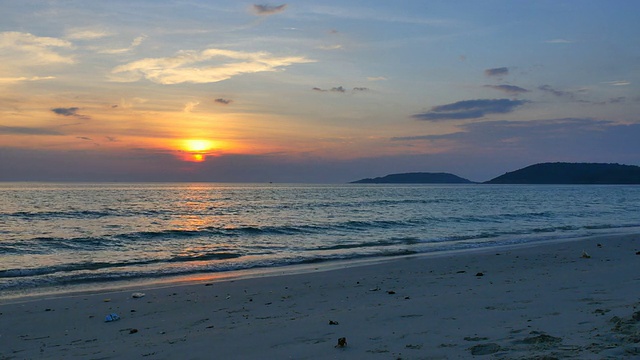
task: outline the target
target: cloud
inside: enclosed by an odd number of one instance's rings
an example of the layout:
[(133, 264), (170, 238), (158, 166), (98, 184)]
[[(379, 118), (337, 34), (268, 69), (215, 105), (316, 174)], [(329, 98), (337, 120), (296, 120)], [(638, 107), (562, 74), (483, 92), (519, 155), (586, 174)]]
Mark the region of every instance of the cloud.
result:
[[(313, 87), (312, 90), (319, 92), (329, 92), (346, 93), (347, 89), (342, 86), (337, 86), (339, 87), (333, 87), (330, 89), (324, 89), (317, 87)], [(363, 87), (355, 87), (351, 90), (354, 92), (365, 92), (370, 90), (369, 88)]]
[(75, 28), (67, 31), (66, 36), (67, 39), (76, 40), (92, 40), (107, 37), (113, 35), (105, 31), (99, 30), (87, 29)]
[(159, 84), (204, 83), (211, 83), (223, 81), (238, 75), (261, 72), (271, 72), (280, 70), (284, 67), (300, 63), (309, 63), (314, 61), (301, 56), (277, 57), (265, 52), (246, 52), (218, 49), (208, 49), (201, 51), (181, 51), (172, 57), (158, 58), (146, 58), (116, 67), (111, 71), (112, 81), (123, 82), (133, 82), (144, 78)]
[(287, 4), (277, 5), (278, 6), (263, 4), (254, 4), (252, 7), (255, 14), (260, 15), (272, 15), (284, 11), (287, 6)]
[(59, 115), (68, 116), (76, 116), (77, 114), (78, 107), (71, 107), (69, 108), (55, 108), (51, 109), (51, 111)]
[(188, 102), (185, 106), (183, 110), (183, 112), (188, 113), (192, 112), (200, 103), (199, 101), (195, 101), (193, 102)]
[(556, 39), (553, 39), (544, 41), (545, 43), (556, 44), (564, 44), (573, 43), (573, 41), (568, 40), (560, 38)]
[(432, 107), (430, 111), (412, 115), (412, 118), (419, 120), (429, 121), (452, 120), (480, 118), (490, 114), (502, 114), (512, 112), (518, 107), (528, 102), (524, 100), (496, 99), (478, 99), (476, 100), (468, 100), (442, 105)]
[(42, 77), (38, 76), (24, 77), (25, 76), (21, 77), (0, 77), (0, 84), (3, 83), (14, 83), (26, 81), (35, 81), (48, 80), (55, 79), (55, 77), (53, 76), (46, 76)]
[(574, 98), (574, 93), (566, 91), (559, 90), (554, 88), (549, 85), (543, 85), (538, 87), (538, 89), (551, 94), (558, 97), (565, 97)]
[(18, 127), (6, 126), (0, 125), (0, 134), (23, 135), (53, 135), (58, 136), (63, 134), (54, 130), (43, 128)]
[(382, 81), (387, 80), (387, 78), (383, 76), (379, 76), (375, 77), (367, 77), (367, 80), (370, 81)]
[(468, 156), (484, 156), (487, 165), (494, 161), (504, 161), (510, 158), (531, 163), (546, 161), (624, 162), (637, 163), (640, 159), (640, 146), (636, 139), (640, 137), (640, 124), (620, 124), (612, 121), (588, 118), (562, 118), (560, 119), (544, 119), (525, 121), (487, 121), (462, 124), (458, 132), (440, 135), (427, 135), (390, 138), (391, 141), (404, 142), (432, 142), (436, 144), (444, 143), (450, 148), (449, 153), (456, 153)]
[(322, 45), (317, 47), (318, 49), (323, 50), (338, 50), (343, 49), (343, 46), (339, 44), (334, 44), (336, 45)]
[(509, 71), (510, 70), (506, 67), (502, 67), (498, 68), (486, 69), (484, 72), (486, 76), (503, 76), (508, 75)]
[(77, 107), (70, 107), (66, 108), (61, 107), (57, 108), (52, 108), (51, 111), (58, 115), (65, 116), (71, 116), (76, 117), (80, 119), (86, 120), (90, 119), (90, 117), (85, 115), (79, 114), (77, 111), (80, 109)]
[(529, 92), (529, 90), (517, 86), (509, 85), (484, 85), (484, 87), (491, 88), (508, 94), (515, 95), (522, 93)]
[(65, 56), (58, 53), (53, 49), (61, 49), (72, 48), (72, 44), (65, 40), (49, 37), (41, 37), (33, 35), (29, 33), (15, 32), (0, 32), (0, 61), (5, 67), (12, 66), (10, 67), (21, 68), (27, 66), (36, 66), (52, 64), (70, 64), (74, 63), (74, 59), (70, 56)]
[(83, 136), (77, 136), (79, 137), (75, 137), (78, 139), (88, 141), (94, 141), (91, 138)]
[(146, 35), (142, 35), (133, 39), (129, 47), (124, 48), (112, 49), (108, 49), (99, 51), (99, 53), (104, 54), (120, 54), (125, 53), (131, 51), (140, 45), (147, 37)]
[(213, 101), (215, 102), (224, 105), (228, 105), (232, 103), (233, 101), (233, 100), (221, 98), (218, 98)]
[(613, 86), (626, 86), (631, 84), (631, 82), (624, 80), (617, 80), (619, 81), (614, 81), (604, 82), (605, 84)]

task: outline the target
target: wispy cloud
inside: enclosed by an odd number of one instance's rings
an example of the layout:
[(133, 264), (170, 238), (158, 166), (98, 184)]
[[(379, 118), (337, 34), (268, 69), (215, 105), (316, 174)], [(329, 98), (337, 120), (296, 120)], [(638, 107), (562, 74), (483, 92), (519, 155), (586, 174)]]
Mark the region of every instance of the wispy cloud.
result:
[[(161, 84), (197, 83), (212, 83), (226, 80), (236, 75), (263, 72), (277, 71), (287, 66), (300, 63), (309, 63), (315, 61), (300, 56), (280, 57), (264, 52), (246, 52), (218, 49), (207, 49), (202, 51), (182, 51), (172, 57), (158, 58), (146, 58), (116, 67), (111, 72), (112, 76), (111, 80), (119, 82), (133, 82), (145, 78), (153, 82)], [(220, 59), (228, 59), (226, 63), (220, 65)], [(213, 59), (219, 60), (213, 63)]]
[(68, 108), (55, 108), (51, 109), (51, 111), (59, 115), (68, 116), (76, 116), (77, 114), (78, 107), (70, 107)]
[(612, 81), (604, 82), (605, 84), (613, 86), (626, 86), (631, 84), (631, 82), (624, 80), (618, 80), (616, 81)]
[(558, 97), (563, 97), (574, 98), (575, 94), (572, 92), (556, 89), (549, 85), (542, 85), (537, 88), (540, 90), (546, 92)]
[(20, 68), (26, 66), (54, 64), (58, 63), (69, 64), (74, 63), (74, 59), (70, 56), (62, 55), (53, 49), (68, 48), (72, 48), (72, 44), (66, 40), (50, 37), (41, 37), (33, 35), (29, 33), (15, 32), (0, 32), (0, 61), (4, 66), (8, 66)]
[(508, 75), (509, 71), (510, 70), (506, 67), (499, 67), (501, 68), (496, 68), (486, 69), (484, 72), (486, 76), (491, 76), (489, 77), (496, 76), (504, 76)]
[(255, 14), (264, 16), (265, 15), (272, 15), (278, 13), (279, 13), (285, 10), (287, 6), (287, 4), (277, 5), (278, 6), (273, 5), (263, 4), (253, 4), (252, 8)]
[(334, 44), (336, 45), (324, 45), (318, 46), (318, 49), (323, 50), (339, 50), (343, 49), (343, 46), (339, 44)]
[(555, 158), (559, 155), (568, 158), (593, 161), (594, 153), (585, 153), (585, 143), (591, 149), (596, 149), (596, 156), (605, 159), (619, 159), (621, 150), (625, 153), (637, 153), (636, 139), (640, 136), (640, 124), (618, 124), (612, 121), (587, 118), (564, 118), (560, 119), (545, 119), (525, 121), (486, 121), (463, 124), (459, 126), (460, 131), (439, 135), (419, 135), (390, 138), (391, 141), (406, 142), (422, 141), (431, 142), (445, 142), (456, 145), (453, 148), (462, 153), (476, 153), (480, 148), (484, 154), (494, 154), (503, 157), (515, 156), (519, 158), (524, 155), (529, 156), (537, 154), (545, 159)]
[(523, 93), (529, 92), (529, 90), (516, 86), (512, 85), (484, 85), (484, 87), (491, 88), (508, 94), (515, 95)]
[(232, 104), (233, 100), (221, 98), (218, 98), (213, 101), (219, 104), (226, 105)]
[(131, 51), (140, 45), (147, 37), (146, 35), (142, 35), (133, 39), (129, 46), (125, 48), (110, 49), (100, 50), (99, 53), (106, 54), (120, 54), (125, 53)]
[(544, 41), (545, 43), (556, 44), (565, 44), (572, 43), (574, 42), (566, 39), (558, 38), (556, 39), (552, 39)]
[(379, 76), (375, 77), (367, 77), (367, 80), (370, 81), (382, 81), (387, 80), (387, 78), (383, 76)]
[(86, 115), (79, 114), (78, 112), (79, 108), (77, 107), (60, 107), (58, 108), (52, 108), (51, 111), (58, 115), (69, 117), (75, 117), (81, 119), (86, 120), (90, 119), (90, 117)]
[(412, 118), (419, 120), (432, 121), (469, 119), (480, 118), (490, 114), (500, 114), (509, 113), (513, 111), (518, 107), (528, 102), (524, 100), (496, 99), (478, 99), (476, 100), (468, 100), (442, 105), (432, 107), (430, 111), (412, 115)]
[[(338, 87), (333, 87), (329, 89), (325, 89), (317, 87), (313, 87), (312, 90), (319, 92), (327, 92), (346, 93), (347, 89), (342, 86), (336, 86)], [(354, 87), (351, 92), (365, 92), (370, 90), (369, 88), (365, 87)]]
[(200, 103), (199, 101), (191, 101), (193, 102), (188, 102), (185, 106), (183, 110), (183, 112), (188, 113), (192, 112)]
[(0, 134), (25, 135), (55, 135), (53, 136), (64, 135), (57, 131), (49, 129), (43, 128), (22, 127), (8, 126), (4, 126), (0, 125)]
[(55, 77), (53, 76), (47, 76), (43, 77), (37, 76), (33, 76), (29, 77), (0, 77), (0, 83), (12, 83), (36, 81), (47, 80), (55, 79)]
[(99, 30), (83, 28), (74, 28), (67, 31), (65, 38), (73, 40), (92, 40), (107, 37), (112, 35), (112, 34), (103, 30)]

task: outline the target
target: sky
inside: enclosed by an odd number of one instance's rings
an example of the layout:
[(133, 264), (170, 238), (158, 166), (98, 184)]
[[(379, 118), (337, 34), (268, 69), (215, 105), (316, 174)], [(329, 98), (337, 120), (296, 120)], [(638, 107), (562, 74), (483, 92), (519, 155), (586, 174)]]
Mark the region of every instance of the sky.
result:
[(0, 181), (177, 181), (338, 183), (402, 172), (448, 172), (478, 182), (539, 162), (598, 162), (640, 165), (640, 2), (635, 0), (437, 1), (345, 1), (339, 0), (272, 2), (197, 0), (124, 0), (96, 1), (72, 0), (0, 0), (0, 175)]

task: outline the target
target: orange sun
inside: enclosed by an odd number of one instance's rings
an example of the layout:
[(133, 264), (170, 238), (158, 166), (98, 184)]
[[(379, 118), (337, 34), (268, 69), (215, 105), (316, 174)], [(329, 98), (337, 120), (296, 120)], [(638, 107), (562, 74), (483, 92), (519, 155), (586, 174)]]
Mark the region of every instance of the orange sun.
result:
[(180, 148), (186, 153), (183, 159), (187, 161), (196, 162), (203, 162), (205, 159), (207, 154), (215, 147), (215, 143), (213, 141), (200, 139), (189, 139), (182, 141)]

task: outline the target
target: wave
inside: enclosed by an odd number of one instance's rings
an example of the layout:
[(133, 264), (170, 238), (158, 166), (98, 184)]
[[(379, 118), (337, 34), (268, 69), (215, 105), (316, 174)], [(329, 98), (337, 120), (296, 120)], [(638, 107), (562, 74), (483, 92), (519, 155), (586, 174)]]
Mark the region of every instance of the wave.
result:
[(186, 263), (200, 261), (225, 260), (239, 258), (244, 255), (239, 253), (219, 252), (213, 252), (191, 256), (179, 255), (168, 258), (114, 262), (91, 262), (75, 263), (27, 269), (14, 269), (0, 270), (0, 278), (7, 278), (28, 277), (80, 271), (95, 271), (108, 269), (140, 266), (167, 263)]

